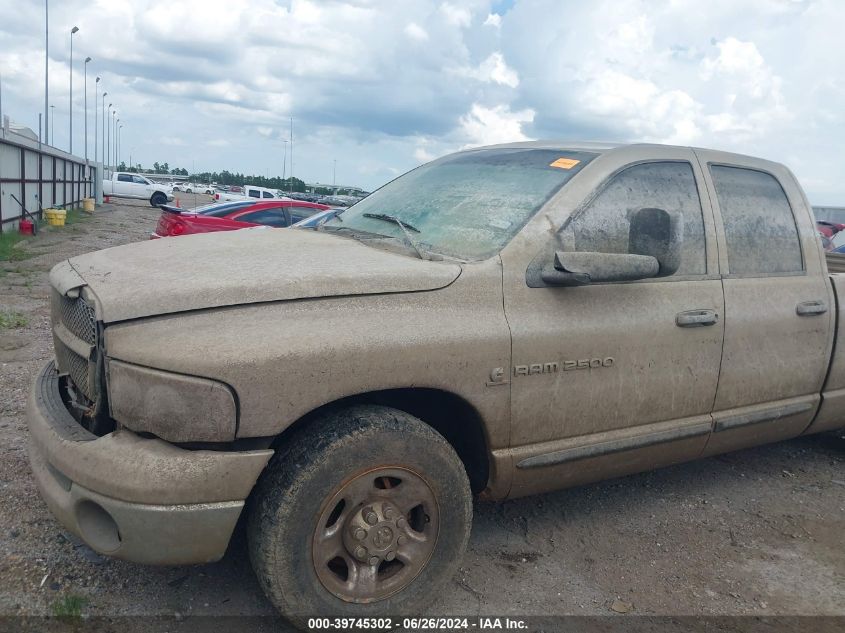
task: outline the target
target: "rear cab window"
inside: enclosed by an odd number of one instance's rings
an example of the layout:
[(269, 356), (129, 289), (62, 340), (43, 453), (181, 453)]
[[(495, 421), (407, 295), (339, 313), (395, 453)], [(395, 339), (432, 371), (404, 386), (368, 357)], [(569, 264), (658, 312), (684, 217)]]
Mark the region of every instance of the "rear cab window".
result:
[(792, 208), (781, 185), (773, 175), (762, 171), (743, 167), (711, 164), (710, 169), (724, 228), (728, 258), (728, 274), (786, 274), (803, 272), (804, 268), (799, 235)]

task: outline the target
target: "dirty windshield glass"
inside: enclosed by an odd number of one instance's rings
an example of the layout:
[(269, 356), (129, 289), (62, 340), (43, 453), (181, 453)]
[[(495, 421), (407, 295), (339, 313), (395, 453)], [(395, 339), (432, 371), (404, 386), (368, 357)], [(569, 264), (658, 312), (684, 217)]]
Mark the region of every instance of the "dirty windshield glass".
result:
[(418, 168), (389, 183), (346, 211), (341, 220), (332, 219), (323, 226), (328, 229), (351, 229), (384, 235), (407, 241), (411, 238), (420, 248), (465, 260), (480, 260), (496, 254), (525, 224), (540, 207), (596, 155), (584, 152), (542, 149), (486, 149), (465, 152), (443, 158)]

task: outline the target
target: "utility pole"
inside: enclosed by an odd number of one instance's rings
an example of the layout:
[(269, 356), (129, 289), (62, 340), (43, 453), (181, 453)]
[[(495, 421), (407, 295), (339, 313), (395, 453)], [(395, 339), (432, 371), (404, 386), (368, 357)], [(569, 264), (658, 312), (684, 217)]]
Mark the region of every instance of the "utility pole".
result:
[(88, 161), (88, 143), (87, 120), (87, 65), (92, 59), (89, 55), (84, 61), (84, 146), (85, 144), (84, 157), (87, 164)]
[(291, 177), (290, 181), (289, 192), (292, 192), (293, 182), (294, 165), (293, 150), (293, 119), (291, 115), (290, 120), (290, 142), (291, 164)]
[[(47, 122), (49, 98), (49, 85), (48, 78), (49, 56), (49, 30), (48, 26), (49, 6), (48, 7), (49, 0), (45, 0), (45, 84), (44, 107), (44, 130), (45, 144), (49, 144), (49, 140), (47, 137)], [(52, 113), (50, 113), (50, 118), (52, 118)]]
[(103, 132), (102, 141), (102, 157), (106, 170), (108, 166), (106, 148), (106, 114), (105, 99), (108, 94), (107, 92), (103, 92), (102, 97), (102, 108), (101, 112), (102, 116), (102, 128)]
[(95, 138), (94, 142), (95, 150), (95, 165), (98, 161), (98, 127), (99, 121), (98, 116), (96, 112), (96, 100), (99, 90), (99, 83), (101, 79), (98, 75), (95, 82), (95, 97), (94, 101), (95, 121)]
[(73, 98), (72, 89), (73, 67), (72, 69), (73, 59), (73, 35), (79, 30), (77, 26), (74, 26), (70, 32), (70, 84), (69, 107), (69, 153), (73, 153), (72, 143), (73, 139), (72, 98)]
[(111, 159), (112, 155), (111, 148), (111, 125), (109, 119), (113, 118), (111, 109), (113, 104), (111, 102), (108, 107), (107, 116), (107, 120), (103, 122), (106, 129), (106, 148), (107, 165), (111, 168)]
[(112, 114), (113, 116), (113, 127), (114, 127), (112, 140), (114, 144), (113, 149), (114, 163), (115, 171), (118, 165), (117, 160), (117, 126), (119, 122), (119, 118), (116, 118), (116, 110), (114, 110)]

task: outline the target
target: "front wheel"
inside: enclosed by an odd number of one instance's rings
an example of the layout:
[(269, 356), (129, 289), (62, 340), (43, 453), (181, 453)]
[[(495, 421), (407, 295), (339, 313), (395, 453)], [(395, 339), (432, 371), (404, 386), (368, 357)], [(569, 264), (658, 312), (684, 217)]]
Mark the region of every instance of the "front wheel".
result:
[(283, 615), (301, 627), (311, 616), (376, 617), (415, 614), (437, 595), (435, 589), (455, 573), (468, 540), (472, 516), (470, 487), (462, 462), (444, 438), (420, 420), (404, 412), (382, 406), (359, 406), (329, 415), (300, 430), (272, 459), (257, 487), (247, 526), (251, 561), (265, 593)]
[(156, 192), (151, 196), (150, 201), (151, 206), (156, 207), (166, 204), (167, 200), (167, 196), (161, 192)]

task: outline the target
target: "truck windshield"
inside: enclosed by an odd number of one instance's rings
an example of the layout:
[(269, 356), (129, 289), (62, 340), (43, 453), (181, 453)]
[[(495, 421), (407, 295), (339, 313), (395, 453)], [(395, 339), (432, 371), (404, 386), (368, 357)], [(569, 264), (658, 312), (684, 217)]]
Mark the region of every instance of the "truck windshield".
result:
[[(454, 154), (424, 165), (387, 184), (347, 210), (341, 219), (331, 219), (323, 225), (324, 229), (350, 229), (408, 240), (407, 233), (396, 220), (414, 228), (413, 237), (417, 245), (430, 251), (466, 260), (481, 260), (498, 253), (542, 206), (554, 194), (596, 156), (592, 153), (557, 149), (505, 148), (473, 150)], [(384, 215), (393, 216), (391, 221), (384, 221)]]

